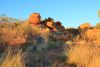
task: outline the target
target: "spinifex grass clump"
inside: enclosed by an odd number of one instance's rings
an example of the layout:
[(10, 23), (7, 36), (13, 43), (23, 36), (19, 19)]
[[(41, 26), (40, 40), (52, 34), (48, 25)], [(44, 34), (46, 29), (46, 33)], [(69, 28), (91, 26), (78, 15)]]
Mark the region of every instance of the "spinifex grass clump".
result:
[(100, 65), (99, 63), (100, 59), (99, 60), (100, 56), (100, 49), (98, 45), (97, 46), (97, 42), (91, 41), (91, 39), (89, 40), (86, 36), (85, 38), (86, 35), (83, 36), (84, 38), (85, 39), (81, 38), (83, 39), (78, 39), (74, 40), (72, 44), (69, 49), (65, 48), (68, 49), (66, 51), (66, 55), (68, 59), (67, 58), (67, 63), (70, 64), (74, 64), (79, 67), (99, 67)]
[(19, 50), (16, 52), (11, 49), (7, 49), (7, 53), (6, 51), (5, 53), (1, 58), (0, 63), (0, 67), (25, 67), (24, 57), (24, 53), (20, 50)]

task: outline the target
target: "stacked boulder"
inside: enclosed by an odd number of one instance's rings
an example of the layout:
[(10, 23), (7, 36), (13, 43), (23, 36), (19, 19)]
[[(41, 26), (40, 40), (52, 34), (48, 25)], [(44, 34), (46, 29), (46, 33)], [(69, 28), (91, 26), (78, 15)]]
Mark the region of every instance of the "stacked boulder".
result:
[(53, 31), (58, 31), (63, 32), (65, 30), (64, 26), (62, 26), (61, 22), (57, 21), (58, 22), (54, 22), (52, 18), (49, 17), (49, 18), (42, 21), (41, 22), (41, 17), (39, 13), (32, 13), (34, 14), (30, 15), (29, 20), (29, 24), (31, 24), (33, 26), (39, 26), (46, 27)]
[(83, 30), (84, 29), (89, 29), (91, 27), (90, 23), (83, 23), (85, 24), (81, 24), (79, 27), (79, 29)]
[(29, 22), (31, 25), (36, 26), (40, 24), (41, 18), (41, 17), (39, 13), (33, 13), (29, 18)]
[(90, 29), (91, 27), (90, 23), (83, 23), (85, 24), (81, 24), (79, 27), (80, 34), (83, 35), (86, 31)]

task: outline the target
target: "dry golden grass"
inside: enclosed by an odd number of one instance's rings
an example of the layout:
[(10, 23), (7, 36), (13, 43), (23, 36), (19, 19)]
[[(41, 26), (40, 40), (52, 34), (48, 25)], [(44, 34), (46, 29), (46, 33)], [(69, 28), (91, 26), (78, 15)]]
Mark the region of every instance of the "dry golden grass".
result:
[(37, 27), (32, 27), (32, 31), (33, 35), (38, 35), (44, 37), (48, 36), (50, 34), (50, 30), (48, 28), (44, 29)]
[[(93, 45), (94, 43), (83, 40), (82, 42), (81, 40), (77, 42), (74, 42), (75, 45), (71, 46), (70, 48), (66, 53), (66, 54), (68, 58), (67, 63), (72, 64), (76, 64), (77, 66), (78, 67), (100, 67), (95, 65), (99, 65), (98, 62), (100, 62), (99, 58), (100, 56), (100, 48), (97, 47)], [(97, 58), (98, 58), (98, 59), (97, 60)], [(92, 66), (93, 65), (95, 66)]]
[(17, 28), (22, 29), (27, 33), (31, 33), (32, 35), (44, 37), (48, 37), (49, 34), (50, 36), (50, 30), (47, 28), (42, 28), (38, 26), (34, 26), (30, 25), (27, 21), (26, 23), (24, 23)]
[(96, 56), (87, 67), (100, 67), (100, 55), (98, 56)]
[(86, 31), (85, 36), (89, 39), (93, 40), (98, 39), (100, 39), (100, 29), (89, 29), (91, 30), (87, 30), (87, 33)]
[(23, 57), (24, 57), (24, 53), (21, 52), (23, 51), (16, 52), (18, 53), (13, 53), (13, 51), (11, 50), (7, 50), (6, 54), (5, 52), (6, 55), (5, 56), (1, 58), (0, 65), (0, 67), (25, 67), (25, 63)]
[(78, 37), (74, 38), (72, 42), (70, 41), (71, 42), (66, 42), (66, 43), (70, 48), (66, 50), (66, 55), (68, 58), (68, 60), (66, 62), (69, 64), (76, 64), (77, 67), (100, 67), (100, 62), (99, 64), (100, 60), (100, 29), (90, 29), (85, 32), (83, 33), (85, 34), (81, 34), (81, 37)]
[(50, 30), (48, 28), (44, 29), (46, 28), (43, 29), (39, 27), (35, 27), (30, 25), (26, 22), (27, 23), (23, 23), (18, 26), (14, 28), (0, 28), (0, 40), (2, 40), (2, 41), (7, 43), (11, 45), (17, 45), (15, 44), (19, 45), (27, 42), (27, 38), (31, 35), (28, 34), (32, 33), (30, 34), (34, 36), (40, 36), (44, 38), (44, 39), (48, 39), (47, 38), (50, 33)]
[[(77, 66), (78, 67), (100, 67), (100, 47), (99, 49), (100, 43), (100, 30), (95, 29), (91, 29), (84, 32), (84, 36), (82, 33), (81, 38), (79, 34), (79, 37), (73, 38), (74, 39), (66, 42), (64, 43), (67, 44), (69, 48), (65, 48), (66, 56), (69, 58), (66, 60), (67, 64), (76, 64)], [(4, 28), (0, 28), (0, 41), (3, 40), (1, 41), (7, 42), (8, 46), (10, 43), (10, 45), (14, 45), (19, 44), (19, 45), (23, 43), (27, 43), (25, 42), (30, 41), (32, 40), (32, 44), (34, 44), (33, 41), (37, 41), (33, 38), (41, 37), (47, 41), (50, 41), (48, 40), (47, 40), (49, 35), (53, 35), (52, 34), (48, 28), (42, 28), (38, 26), (37, 27), (33, 26), (32, 26), (26, 22), (27, 23), (22, 23), (14, 28), (15, 27)], [(25, 67), (25, 63), (23, 59), (23, 55), (25, 57), (21, 51), (17, 52), (19, 53), (13, 54), (12, 51), (8, 51), (7, 55), (6, 57), (2, 57), (2, 61), (0, 61), (0, 67)], [(35, 54), (37, 54), (36, 57), (39, 56), (40, 59), (45, 56), (45, 51), (49, 49), (48, 48), (47, 45), (43, 44), (45, 45), (42, 44), (37, 47), (37, 51), (40, 52)], [(54, 60), (57, 62), (54, 62), (52, 66), (55, 67), (64, 67), (65, 63), (63, 62), (59, 62), (58, 60)], [(42, 51), (42, 48), (47, 49), (44, 51)], [(55, 55), (59, 53), (60, 51), (57, 52), (56, 51)], [(29, 36), (31, 39), (29, 41), (28, 39)], [(52, 54), (51, 56), (48, 54), (51, 58)], [(55, 37), (56, 39), (58, 38), (56, 37)], [(45, 43), (48, 44), (48, 43), (49, 42)], [(90, 26), (85, 26), (88, 27)], [(84, 25), (83, 26), (84, 28)]]
[(1, 29), (0, 30), (0, 35), (1, 33), (0, 39), (1, 39), (9, 44), (16, 44), (25, 43), (26, 41), (26, 35), (24, 35), (24, 30), (23, 32), (20, 28), (19, 31), (16, 27), (15, 29), (9, 28), (3, 28)]

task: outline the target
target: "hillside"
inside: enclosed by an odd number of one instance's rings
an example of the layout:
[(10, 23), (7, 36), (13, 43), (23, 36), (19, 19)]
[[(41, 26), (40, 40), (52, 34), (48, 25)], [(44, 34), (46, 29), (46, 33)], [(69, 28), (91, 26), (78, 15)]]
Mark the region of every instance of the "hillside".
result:
[(95, 26), (93, 26), (89, 23), (85, 23), (76, 28), (65, 28), (60, 21), (55, 21), (50, 17), (43, 20), (41, 20), (41, 15), (38, 13), (34, 13), (29, 16), (28, 20), (24, 21), (12, 20), (11, 19), (9, 20), (6, 18), (1, 18), (0, 23), (0, 67), (100, 67), (100, 62), (99, 64), (100, 58), (100, 23), (99, 23)]

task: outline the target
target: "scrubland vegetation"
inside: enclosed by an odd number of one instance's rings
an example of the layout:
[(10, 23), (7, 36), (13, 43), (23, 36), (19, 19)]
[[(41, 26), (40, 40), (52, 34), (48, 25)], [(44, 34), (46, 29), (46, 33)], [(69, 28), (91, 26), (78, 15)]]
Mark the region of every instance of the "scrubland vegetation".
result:
[[(0, 23), (0, 67), (100, 67), (100, 29), (100, 23), (97, 23), (97, 25), (92, 27), (90, 23), (85, 23), (76, 28), (66, 28), (63, 26), (62, 26), (61, 22), (56, 22), (51, 18), (50, 17), (42, 21), (40, 15), (35, 13), (35, 18), (34, 18), (33, 14), (31, 19), (31, 17), (29, 17), (29, 20), (23, 21), (9, 21), (6, 19), (1, 20)], [(37, 19), (36, 17), (37, 15), (38, 17)]]

